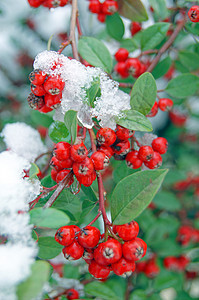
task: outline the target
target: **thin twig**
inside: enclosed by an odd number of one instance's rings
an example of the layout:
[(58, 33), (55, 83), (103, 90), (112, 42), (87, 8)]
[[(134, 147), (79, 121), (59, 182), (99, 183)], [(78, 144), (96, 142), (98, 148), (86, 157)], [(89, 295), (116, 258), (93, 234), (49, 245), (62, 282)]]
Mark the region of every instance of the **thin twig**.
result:
[(74, 58), (79, 61), (80, 60), (79, 58), (76, 42), (75, 32), (76, 26), (76, 22), (78, 14), (78, 9), (77, 0), (72, 0), (72, 9), (71, 20), (70, 35), (70, 39), (72, 47), (73, 55)]

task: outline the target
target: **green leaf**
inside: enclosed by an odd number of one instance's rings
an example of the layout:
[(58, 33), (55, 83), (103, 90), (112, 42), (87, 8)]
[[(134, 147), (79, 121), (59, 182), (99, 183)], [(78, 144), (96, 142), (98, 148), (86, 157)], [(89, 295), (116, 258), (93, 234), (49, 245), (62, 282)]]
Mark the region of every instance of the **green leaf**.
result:
[(166, 36), (166, 34), (170, 26), (170, 24), (169, 23), (161, 22), (159, 23), (157, 23), (149, 27), (142, 32), (141, 41), (141, 47), (142, 51), (145, 51), (151, 49), (155, 49), (156, 46), (159, 45)]
[(88, 98), (89, 106), (94, 107), (94, 102), (96, 98), (96, 97), (100, 97), (101, 95), (100, 82), (100, 78), (96, 78), (92, 83), (91, 87), (90, 88), (86, 90), (86, 93)]
[(36, 177), (40, 170), (39, 170), (38, 166), (34, 163), (32, 163), (29, 171), (29, 178), (31, 179), (35, 177)]
[(166, 92), (171, 96), (178, 98), (185, 98), (194, 94), (199, 88), (199, 77), (195, 75), (191, 74), (187, 73), (189, 74), (183, 74), (176, 77), (170, 81), (169, 82), (166, 88)]
[(54, 238), (55, 237), (40, 237), (38, 241), (39, 250), (38, 257), (42, 259), (51, 259), (55, 257), (59, 254), (60, 254), (63, 247), (63, 246), (56, 242)]
[(144, 300), (148, 298), (146, 292), (144, 290), (140, 290), (139, 289), (135, 290), (135, 291), (131, 293), (130, 298), (130, 300)]
[(153, 201), (157, 208), (169, 211), (178, 211), (181, 207), (181, 205), (179, 201), (175, 195), (173, 193), (169, 192), (161, 191), (161, 192), (157, 194)]
[(119, 14), (131, 20), (131, 21), (135, 21), (140, 22), (148, 20), (148, 16), (146, 10), (144, 6), (140, 0), (118, 0), (119, 10), (118, 9)]
[(116, 119), (116, 123), (130, 130), (143, 131), (151, 131), (153, 130), (152, 126), (150, 122), (144, 115), (137, 111), (133, 110), (126, 111), (126, 116), (122, 118), (118, 119)]
[(78, 49), (81, 56), (84, 59), (90, 64), (96, 67), (98, 67), (102, 68), (105, 72), (110, 73), (111, 73), (112, 69), (112, 59), (111, 55), (109, 51), (103, 43), (99, 40), (95, 38), (91, 37), (82, 37), (79, 41), (78, 45)]
[(18, 300), (31, 300), (37, 297), (41, 292), (44, 285), (48, 280), (49, 275), (50, 271), (50, 266), (47, 262), (41, 261), (37, 261), (32, 265), (31, 270), (31, 275), (22, 283), (18, 286), (17, 291)]
[(113, 191), (111, 199), (111, 212), (112, 220), (114, 224), (121, 224), (128, 223), (136, 217), (147, 207), (154, 197), (160, 187), (167, 172), (167, 170), (152, 170), (150, 171), (146, 170), (145, 172), (141, 171), (126, 177), (118, 183)]
[(37, 125), (43, 126), (47, 128), (48, 128), (53, 121), (51, 114), (52, 113), (45, 114), (35, 110), (32, 110), (31, 113), (31, 118), (33, 122)]
[(168, 11), (167, 9), (165, 0), (149, 0), (150, 6), (152, 7), (159, 18), (159, 19), (164, 20), (168, 15)]
[(132, 109), (137, 111), (145, 115), (150, 112), (155, 102), (157, 94), (157, 88), (156, 83), (153, 77), (150, 73), (146, 72), (147, 73), (142, 74), (136, 81), (132, 89), (130, 102)]
[(139, 45), (135, 39), (133, 38), (130, 39), (130, 38), (126, 39), (123, 39), (120, 43), (120, 47), (123, 48), (127, 49), (130, 53), (131, 52), (135, 50), (138, 49)]
[(70, 220), (68, 216), (63, 212), (54, 208), (49, 208), (45, 209), (41, 208), (36, 208), (30, 211), (30, 223), (36, 225), (34, 226), (43, 227), (54, 228), (58, 228), (65, 225), (69, 223)]
[(152, 76), (153, 75), (155, 79), (157, 79), (161, 77), (166, 74), (170, 67), (172, 63), (171, 59), (169, 56), (167, 57), (158, 63), (152, 72)]
[(55, 121), (50, 125), (49, 130), (48, 132), (49, 136), (54, 143), (57, 143), (61, 141), (68, 142), (70, 141), (70, 136), (69, 132), (64, 123), (59, 121)]
[(116, 294), (112, 291), (112, 289), (107, 286), (103, 283), (97, 282), (92, 282), (86, 285), (85, 286), (85, 293), (86, 293), (95, 297), (98, 297), (103, 299), (104, 300), (110, 300), (114, 299), (115, 300), (119, 300), (119, 299)]
[(124, 34), (125, 29), (124, 24), (119, 14), (117, 13), (116, 13), (112, 15), (107, 15), (106, 20), (106, 28), (109, 35), (113, 38), (120, 41), (122, 38)]
[(71, 135), (73, 143), (75, 143), (76, 138), (77, 134), (77, 112), (72, 110), (70, 110), (65, 113), (64, 120), (65, 124)]
[(81, 189), (88, 198), (90, 200), (95, 203), (99, 200), (98, 199), (92, 188), (93, 187), (86, 187), (82, 185), (81, 188)]
[(178, 274), (174, 273), (164, 270), (162, 270), (160, 274), (154, 279), (154, 284), (153, 286), (155, 290), (161, 291), (164, 289), (173, 287), (176, 288), (181, 289), (182, 287), (182, 278), (183, 274)]
[(180, 62), (189, 70), (191, 71), (193, 70), (197, 70), (199, 67), (199, 54), (198, 54), (191, 51), (183, 50), (178, 52), (180, 53), (178, 54)]

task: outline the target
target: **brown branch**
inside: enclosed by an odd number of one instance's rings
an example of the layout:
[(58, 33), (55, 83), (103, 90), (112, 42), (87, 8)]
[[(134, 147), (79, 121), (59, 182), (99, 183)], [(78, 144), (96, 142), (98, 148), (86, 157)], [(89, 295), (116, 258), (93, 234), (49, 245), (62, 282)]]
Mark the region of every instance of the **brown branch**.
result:
[(186, 18), (183, 19), (183, 20), (179, 22), (179, 23), (176, 27), (174, 31), (170, 37), (160, 49), (157, 55), (152, 62), (148, 68), (146, 72), (152, 72), (152, 71), (155, 67), (159, 61), (161, 57), (170, 47), (173, 43), (180, 32), (183, 28), (186, 22)]
[(78, 14), (78, 9), (77, 0), (72, 0), (72, 9), (71, 20), (70, 35), (70, 39), (72, 47), (73, 55), (76, 60), (80, 61), (77, 48), (76, 41), (75, 32), (76, 26), (76, 22)]

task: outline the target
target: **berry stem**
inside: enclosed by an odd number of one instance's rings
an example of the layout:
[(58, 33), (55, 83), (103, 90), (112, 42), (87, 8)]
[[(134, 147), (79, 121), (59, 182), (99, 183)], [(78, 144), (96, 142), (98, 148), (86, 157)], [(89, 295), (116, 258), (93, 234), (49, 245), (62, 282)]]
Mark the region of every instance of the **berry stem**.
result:
[(87, 226), (90, 226), (95, 223), (96, 220), (101, 216), (101, 212), (98, 212), (98, 214), (96, 216)]
[(76, 22), (78, 14), (78, 7), (77, 0), (72, 0), (72, 8), (71, 21), (70, 36), (70, 40), (71, 42), (73, 55), (75, 59), (79, 61), (80, 60), (79, 58), (76, 42), (75, 32), (76, 26)]
[(79, 38), (83, 35), (82, 32), (80, 24), (79, 18), (77, 15), (76, 21), (78, 33), (78, 36)]
[(119, 83), (119, 87), (126, 88), (132, 88), (134, 84), (129, 83), (125, 83), (121, 82)]

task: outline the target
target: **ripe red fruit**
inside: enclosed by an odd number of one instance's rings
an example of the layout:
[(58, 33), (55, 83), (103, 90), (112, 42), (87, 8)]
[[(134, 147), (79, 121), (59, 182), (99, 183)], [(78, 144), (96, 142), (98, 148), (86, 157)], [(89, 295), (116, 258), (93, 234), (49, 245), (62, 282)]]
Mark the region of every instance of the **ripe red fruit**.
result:
[(69, 158), (70, 156), (70, 151), (71, 145), (69, 143), (65, 142), (60, 142), (58, 143), (54, 146), (53, 153), (55, 155), (57, 159), (63, 161), (61, 160), (65, 160)]
[(86, 147), (82, 141), (81, 143), (77, 144), (71, 146), (71, 156), (72, 160), (79, 162), (83, 161), (87, 156), (88, 155), (88, 151)]
[(68, 291), (67, 289), (66, 295), (68, 300), (77, 299), (79, 299), (79, 294), (77, 290), (73, 289), (69, 289)]
[(105, 266), (102, 266), (98, 264), (94, 259), (90, 264), (88, 268), (89, 273), (95, 277), (95, 278), (100, 279), (104, 279), (108, 277), (110, 273), (110, 269)]
[(62, 80), (60, 76), (49, 76), (45, 82), (44, 83), (44, 88), (46, 92), (52, 95), (57, 95), (63, 91), (65, 84)]
[(168, 146), (168, 142), (165, 138), (161, 137), (159, 137), (155, 139), (152, 142), (152, 146), (153, 150), (161, 154), (165, 154), (167, 152)]
[(116, 73), (117, 72), (122, 78), (126, 78), (130, 75), (129, 74), (126, 69), (126, 63), (124, 62), (119, 62), (115, 65), (114, 69)]
[(81, 230), (78, 226), (74, 225), (70, 225), (70, 227), (74, 230), (75, 234), (79, 232)]
[(109, 158), (111, 158), (113, 156), (114, 152), (112, 148), (111, 147), (101, 146), (98, 151), (105, 153), (105, 155)]
[(159, 100), (158, 104), (159, 108), (163, 111), (166, 111), (171, 109), (173, 105), (173, 101), (171, 99), (167, 98), (162, 98), (160, 99)]
[(136, 22), (132, 22), (130, 27), (131, 35), (133, 36), (134, 35), (142, 29), (142, 27), (140, 23)]
[(106, 19), (106, 14), (100, 13), (99, 13), (97, 17), (97, 18), (100, 22), (104, 23)]
[(62, 226), (64, 227), (60, 227), (57, 231), (55, 235), (55, 240), (60, 244), (64, 246), (68, 246), (68, 245), (72, 244), (75, 238), (75, 233), (73, 229), (69, 226)]
[(144, 271), (145, 275), (149, 278), (154, 278), (159, 274), (160, 270), (159, 266), (157, 264), (154, 259), (150, 260), (146, 263), (146, 265)]
[(129, 140), (124, 140), (126, 141), (122, 141), (113, 146), (114, 152), (114, 153), (118, 155), (122, 155), (122, 156), (127, 154), (130, 150), (130, 146), (131, 148)]
[(199, 22), (199, 7), (198, 5), (194, 5), (196, 6), (192, 6), (189, 10), (188, 13), (189, 19), (193, 22)]
[(95, 171), (96, 170), (102, 170), (108, 166), (109, 164), (109, 159), (106, 155), (106, 154), (100, 151), (98, 151), (94, 152), (91, 156), (91, 160), (93, 161)]
[(154, 154), (154, 152), (152, 148), (152, 147), (145, 145), (147, 146), (141, 146), (138, 152), (138, 158), (144, 162), (148, 162), (149, 161), (153, 158)]
[(43, 85), (35, 85), (31, 84), (31, 90), (34, 95), (39, 96), (43, 96), (47, 93), (46, 92), (44, 88)]
[(128, 129), (118, 125), (117, 124), (116, 133), (118, 139), (124, 141), (122, 140), (126, 140), (130, 138), (134, 135), (134, 131), (132, 131)]
[(116, 136), (115, 132), (111, 129), (107, 127), (106, 127), (99, 129), (99, 130), (96, 135), (97, 141), (99, 145), (110, 146), (116, 141)]
[(90, 264), (94, 258), (94, 256), (93, 249), (85, 249), (84, 252), (83, 257), (82, 257), (86, 262)]
[(50, 107), (55, 108), (61, 103), (62, 93), (61, 93), (58, 95), (51, 95), (47, 93), (46, 93), (44, 97), (45, 102), (46, 106)]
[(76, 176), (78, 181), (79, 181), (80, 184), (82, 184), (87, 187), (91, 186), (93, 182), (96, 178), (96, 172), (94, 171), (90, 174), (92, 175), (77, 177), (79, 176)]
[(73, 170), (74, 174), (78, 177), (87, 176), (92, 175), (90, 174), (94, 172), (94, 166), (92, 161), (89, 157), (85, 157), (87, 158), (83, 161), (81, 162), (74, 162), (73, 165)]
[(147, 115), (147, 117), (154, 117), (158, 112), (158, 104), (156, 100), (151, 110)]
[(145, 256), (147, 248), (147, 244), (141, 239), (136, 237), (136, 238), (130, 241), (124, 243), (122, 249), (124, 258), (131, 261), (135, 261), (139, 260), (144, 256)]
[(39, 7), (41, 5), (42, 1), (43, 0), (28, 0), (28, 1), (30, 5), (31, 6), (35, 8)]
[(130, 75), (136, 78), (138, 77), (140, 73), (141, 65), (140, 61), (136, 58), (128, 58), (126, 62), (126, 69), (129, 75)]
[(59, 160), (55, 157), (52, 157), (51, 161), (50, 162), (50, 166), (58, 171), (59, 171), (63, 169), (71, 168), (73, 164), (73, 161), (69, 158), (68, 158), (64, 160)]
[(178, 230), (178, 232), (177, 241), (179, 242), (184, 246), (188, 245), (190, 242), (192, 238), (193, 228), (190, 226), (186, 225), (182, 225)]
[(94, 251), (94, 257), (95, 261), (101, 265), (108, 265), (117, 262), (122, 256), (122, 247), (120, 243), (116, 240), (112, 238), (111, 238), (105, 242), (101, 243)]
[(44, 0), (42, 4), (44, 7), (53, 8), (55, 8), (61, 6), (65, 6), (67, 4), (68, 0)]
[(137, 169), (141, 167), (143, 163), (143, 161), (138, 158), (138, 151), (132, 150), (134, 151), (129, 152), (126, 157), (125, 159), (128, 167), (132, 168), (133, 169)]
[(91, 226), (85, 226), (78, 235), (78, 240), (79, 244), (83, 246), (85, 248), (94, 248), (98, 243), (101, 235), (99, 229), (95, 227)]
[(189, 264), (190, 260), (187, 256), (183, 255), (182, 255), (178, 257), (179, 270), (184, 271), (187, 265)]
[(45, 105), (41, 107), (43, 108), (39, 109), (39, 112), (46, 113), (47, 113), (53, 110), (53, 109)]
[(139, 226), (137, 222), (135, 221), (130, 221), (132, 222), (121, 225), (114, 225), (113, 228), (114, 233), (117, 233), (121, 239), (122, 238), (124, 241), (128, 241), (133, 239), (138, 236), (139, 230)]
[[(39, 69), (35, 69), (37, 70), (33, 70), (29, 75), (29, 79), (30, 81), (33, 85), (42, 85), (44, 82), (47, 76), (47, 74), (41, 70)], [(40, 2), (41, 4), (41, 0), (40, 0)]]
[(73, 243), (68, 246), (63, 248), (62, 253), (63, 251), (64, 257), (68, 260), (76, 260), (80, 259), (83, 255), (84, 251), (84, 248), (76, 241), (73, 242)]
[(112, 0), (106, 0), (102, 5), (102, 13), (104, 13), (106, 15), (111, 15), (115, 13), (118, 9), (118, 3), (116, 1)]
[(178, 259), (176, 257), (172, 256), (169, 256), (165, 258), (164, 259), (163, 263), (165, 268), (171, 270), (176, 271), (180, 270), (179, 269)]
[(144, 162), (145, 166), (149, 168), (150, 169), (154, 169), (160, 167), (162, 164), (162, 159), (161, 155), (157, 152), (154, 152), (154, 156), (153, 157), (150, 161)]
[(51, 172), (51, 176), (54, 181), (56, 181), (56, 176), (57, 178), (58, 171), (54, 169), (52, 169)]
[(126, 277), (130, 276), (135, 269), (135, 262), (131, 261), (127, 261), (126, 259), (122, 257), (119, 261), (111, 265), (113, 271), (116, 275)]
[(94, 0), (90, 1), (89, 5), (89, 9), (92, 13), (96, 13), (97, 14), (101, 12), (101, 3), (97, 0)]
[(185, 122), (186, 124), (187, 119), (187, 115), (176, 110), (171, 111), (169, 112), (169, 116), (171, 121), (175, 126), (180, 127), (184, 126)]
[(43, 97), (39, 97), (35, 95), (32, 93), (30, 93), (27, 99), (28, 103), (28, 104), (30, 107), (31, 108), (35, 110), (38, 110), (42, 108), (45, 104), (44, 99)]
[(116, 61), (121, 62), (125, 62), (127, 60), (129, 53), (127, 49), (123, 48), (119, 48), (117, 52), (115, 53), (115, 57)]
[[(71, 170), (65, 169), (60, 171), (59, 171), (56, 177), (56, 182), (58, 183), (63, 180), (66, 176), (68, 176)], [(74, 178), (72, 176), (71, 178), (67, 184), (66, 187), (68, 187), (74, 182)]]

